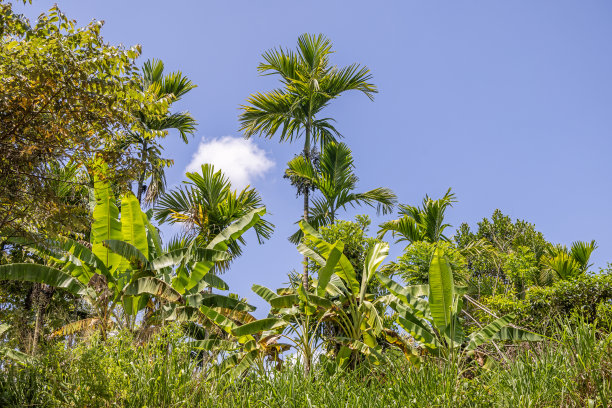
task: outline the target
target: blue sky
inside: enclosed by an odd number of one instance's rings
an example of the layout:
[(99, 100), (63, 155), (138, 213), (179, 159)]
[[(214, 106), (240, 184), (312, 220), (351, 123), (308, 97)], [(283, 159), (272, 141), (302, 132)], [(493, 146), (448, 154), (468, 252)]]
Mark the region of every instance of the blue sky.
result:
[[(179, 184), (201, 142), (230, 164), (233, 156), (243, 173), (260, 192), (277, 228), (272, 239), (260, 247), (251, 236), (244, 255), (224, 277), (233, 291), (263, 306), (249, 288), (254, 283), (279, 288), (290, 270), (300, 268), (300, 256), (287, 240), (301, 211), (301, 203), (283, 176), (284, 165), (301, 147), (257, 138), (247, 147), (225, 136), (238, 137), (238, 108), (251, 93), (275, 88), (275, 78), (258, 76), (256, 68), (264, 51), (275, 46), (294, 47), (298, 36), (305, 32), (326, 34), (333, 42), (336, 52), (331, 62), (340, 65), (358, 62), (369, 66), (380, 91), (373, 103), (359, 93), (342, 95), (328, 110), (353, 151), (362, 191), (381, 186), (393, 188), (402, 203), (418, 203), (426, 193), (438, 198), (451, 186), (460, 200), (447, 216), (453, 227), (465, 221), (472, 225), (498, 208), (506, 214), (534, 223), (549, 241), (569, 244), (575, 240), (596, 240), (599, 245), (592, 258), (598, 268), (612, 260), (611, 178), (612, 120), (612, 4), (608, 1), (390, 1), (386, 2), (276, 1), (113, 1), (59, 0), (60, 9), (83, 25), (94, 18), (106, 21), (102, 32), (107, 42), (143, 46), (142, 64), (147, 58), (161, 58), (169, 70), (179, 69), (199, 86), (181, 101), (179, 108), (190, 111), (199, 122), (197, 134), (187, 146), (173, 134), (166, 139), (166, 154), (177, 163), (168, 173), (169, 184)], [(55, 2), (34, 0), (33, 6), (14, 6), (33, 18)], [(345, 212), (343, 219), (364, 212), (372, 215), (375, 224), (382, 220), (368, 209)], [(238, 158), (231, 154), (237, 146), (244, 146)]]

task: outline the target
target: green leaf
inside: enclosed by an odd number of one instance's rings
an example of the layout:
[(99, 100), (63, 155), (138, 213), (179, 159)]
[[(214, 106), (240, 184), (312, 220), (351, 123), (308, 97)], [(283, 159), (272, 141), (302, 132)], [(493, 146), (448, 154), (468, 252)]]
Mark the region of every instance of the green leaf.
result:
[[(109, 282), (113, 282), (114, 279), (106, 267), (103, 261), (96, 256), (89, 248), (75, 240), (65, 237), (59, 237), (55, 239), (47, 241), (50, 246), (53, 246), (69, 253), (97, 273), (105, 276)], [(91, 273), (77, 277), (82, 283), (87, 284), (91, 278)]]
[(367, 317), (367, 323), (369, 327), (373, 329), (374, 333), (374, 337), (379, 335), (383, 328), (383, 323), (380, 315), (378, 311), (374, 305), (370, 301), (363, 300), (360, 306), (360, 311), (363, 315)]
[(324, 265), (320, 268), (318, 273), (317, 294), (320, 296), (324, 296), (326, 292), (326, 288), (337, 265), (343, 255), (344, 244), (338, 240), (332, 247), (326, 260), (324, 260)]
[(220, 250), (224, 251), (228, 249), (228, 243), (236, 240), (257, 223), (266, 212), (265, 206), (251, 211), (237, 221), (226, 228), (213, 239), (207, 246), (207, 248)]
[[(352, 265), (346, 256), (341, 255), (338, 261), (335, 265), (334, 271), (338, 276), (344, 280), (354, 295), (358, 295), (360, 292), (360, 285), (356, 278), (356, 274)], [(315, 245), (321, 256), (326, 260), (335, 246), (323, 240), (321, 236), (311, 225), (304, 221), (300, 221), (300, 227), (304, 233)]]
[(29, 365), (34, 363), (35, 359), (31, 356), (25, 353), (15, 350), (4, 347), (0, 347), (0, 357), (9, 359), (14, 361), (22, 365)]
[(352, 350), (348, 346), (342, 345), (336, 356), (336, 363), (341, 369), (345, 368), (348, 364), (350, 360), (350, 356), (352, 355)]
[(421, 294), (410, 287), (405, 288), (400, 285), (389, 278), (377, 272), (376, 275), (377, 279), (398, 299), (405, 305), (410, 307), (416, 311), (423, 317), (428, 318), (430, 315), (429, 302), (412, 295), (415, 292)]
[[(227, 283), (219, 277), (211, 273), (207, 273), (202, 277), (201, 282), (205, 282), (207, 287), (211, 287), (219, 290), (223, 290), (224, 291), (229, 290), (229, 287)], [(197, 270), (197, 266), (196, 264), (196, 268)]]
[(232, 330), (232, 334), (237, 337), (256, 334), (264, 331), (273, 330), (284, 327), (288, 324), (284, 320), (276, 318), (265, 318), (237, 327)]
[(302, 243), (301, 243), (299, 244), (298, 244), (297, 248), (300, 253), (316, 262), (319, 266), (323, 266), (325, 263), (325, 259), (322, 257), (315, 251), (309, 247)]
[(382, 242), (378, 243), (368, 251), (364, 264), (364, 268), (362, 276), (361, 289), (360, 294), (360, 298), (364, 298), (367, 286), (370, 281), (375, 274), (380, 265), (388, 255), (389, 251), (389, 244)]
[(263, 286), (262, 286), (255, 284), (252, 287), (253, 292), (254, 292), (259, 296), (269, 303), (270, 303), (272, 299), (273, 299), (279, 296), (271, 290)]
[(129, 193), (124, 194), (121, 201), (121, 222), (123, 241), (124, 241), (136, 248), (143, 254), (145, 259), (149, 260), (149, 245), (143, 217), (147, 217), (142, 211), (139, 203), (136, 197), (130, 191)]
[(186, 256), (189, 252), (190, 248), (186, 247), (173, 250), (162, 254), (151, 261), (151, 269), (158, 271), (168, 267), (172, 267), (180, 264), (184, 261)]
[(468, 344), (466, 350), (474, 350), (480, 345), (493, 340), (495, 334), (499, 332), (503, 328), (512, 322), (515, 316), (511, 315), (507, 315), (493, 321), (493, 322), (476, 332), (475, 332), (468, 336)]
[(444, 332), (451, 323), (451, 319), (453, 314), (453, 302), (454, 288), (452, 272), (448, 262), (445, 257), (442, 249), (439, 246), (434, 252), (429, 271), (429, 283), (430, 287), (429, 304), (433, 321), (439, 331)]
[(145, 226), (146, 230), (148, 243), (149, 247), (149, 258), (153, 258), (163, 253), (163, 250), (160, 237), (157, 229), (150, 221), (153, 213), (151, 208), (146, 213), (142, 213), (143, 218), (143, 222)]
[(276, 309), (289, 308), (293, 306), (298, 304), (300, 300), (298, 295), (285, 295), (283, 296), (278, 296), (270, 300), (269, 302), (272, 307)]
[(107, 240), (123, 240), (121, 224), (119, 220), (119, 211), (114, 201), (111, 185), (106, 180), (102, 180), (96, 174), (94, 184), (94, 192), (96, 203), (93, 213), (93, 220), (91, 231), (92, 252), (100, 259), (109, 270), (114, 271), (118, 267), (122, 260), (121, 256), (111, 251), (102, 244)]
[(398, 323), (417, 341), (427, 348), (438, 348), (440, 344), (435, 335), (431, 330), (427, 322), (420, 319), (412, 313), (408, 312), (403, 315), (398, 317)]
[(103, 245), (126, 260), (132, 268), (138, 270), (142, 270), (149, 269), (149, 263), (146, 257), (139, 249), (135, 247), (131, 244), (127, 242), (119, 240), (107, 240), (103, 242)]
[(540, 335), (519, 328), (511, 327), (504, 327), (500, 330), (494, 334), (493, 339), (503, 341), (542, 341), (544, 338)]
[(232, 330), (239, 326), (228, 318), (209, 307), (202, 304), (199, 309), (201, 313), (222, 329), (229, 334), (232, 334)]
[(253, 350), (244, 355), (244, 356), (236, 366), (232, 370), (232, 374), (234, 377), (238, 377), (243, 374), (246, 370), (252, 366), (258, 354), (258, 350)]
[(413, 297), (417, 297), (428, 296), (429, 294), (429, 285), (427, 284), (423, 284), (421, 285), (413, 285), (407, 286), (403, 289), (407, 292), (406, 293)]
[(167, 283), (159, 279), (152, 277), (145, 277), (134, 281), (129, 284), (124, 291), (125, 295), (132, 296), (138, 296), (144, 294), (149, 294), (153, 296), (173, 303), (182, 301), (182, 296)]
[(0, 280), (26, 281), (46, 284), (53, 287), (64, 289), (73, 294), (83, 296), (92, 294), (89, 289), (75, 278), (61, 270), (37, 264), (25, 263), (18, 263), (16, 264), (0, 265)]

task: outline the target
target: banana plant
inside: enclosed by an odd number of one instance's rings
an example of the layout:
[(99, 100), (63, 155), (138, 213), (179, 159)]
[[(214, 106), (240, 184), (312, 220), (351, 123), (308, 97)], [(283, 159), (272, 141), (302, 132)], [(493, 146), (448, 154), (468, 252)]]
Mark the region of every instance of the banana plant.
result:
[(196, 312), (200, 319), (204, 318), (214, 326), (206, 326), (206, 332), (200, 328), (198, 332), (207, 335), (189, 343), (193, 348), (205, 351), (222, 352), (222, 357), (219, 364), (215, 366), (213, 372), (217, 375), (230, 374), (233, 378), (242, 375), (250, 368), (257, 367), (264, 372), (266, 362), (272, 362), (279, 369), (282, 364), (281, 354), (289, 349), (291, 345), (278, 342), (287, 323), (273, 319), (256, 319), (246, 311), (231, 310), (204, 306), (200, 306)]
[(429, 284), (403, 287), (382, 274), (377, 274), (377, 278), (391, 293), (388, 305), (398, 313), (397, 323), (411, 335), (419, 346), (438, 356), (448, 356), (457, 352), (472, 352), (480, 345), (495, 340), (528, 341), (539, 341), (541, 337), (533, 333), (525, 331), (512, 325), (513, 315), (508, 315), (498, 318), (491, 323), (477, 331), (466, 336), (463, 331), (460, 316), (463, 307), (464, 289), (455, 287), (451, 268), (444, 255), (442, 248), (438, 247), (434, 252), (429, 271)]
[(235, 307), (240, 307), (238, 301), (220, 295), (199, 293), (204, 287), (225, 287), (225, 283), (216, 277), (207, 273), (215, 263), (228, 260), (227, 248), (229, 244), (258, 222), (266, 208), (260, 208), (252, 211), (217, 235), (205, 249), (193, 245), (164, 253), (156, 228), (150, 222), (150, 214), (143, 213), (135, 196), (129, 192), (121, 197), (121, 215), (112, 195), (111, 184), (96, 176), (94, 188), (96, 202), (93, 214), (94, 220), (91, 230), (91, 246), (63, 237), (48, 240), (31, 246), (32, 250), (46, 257), (48, 265), (28, 264), (14, 264), (0, 266), (0, 280), (20, 280), (37, 282), (64, 289), (76, 295), (82, 296), (94, 309), (94, 317), (69, 324), (54, 334), (65, 334), (87, 328), (98, 327), (104, 337), (115, 324), (128, 326), (133, 329), (138, 312), (151, 304), (151, 299), (162, 300), (173, 307), (197, 307), (201, 305)]
[(334, 345), (332, 352), (339, 366), (344, 367), (365, 358), (377, 363), (382, 360), (382, 347), (380, 343), (382, 339), (403, 349), (408, 354), (411, 349), (399, 334), (389, 329), (385, 329), (382, 324), (386, 297), (376, 298), (367, 291), (368, 283), (373, 279), (382, 263), (388, 254), (388, 243), (378, 243), (367, 254), (361, 281), (348, 258), (343, 254), (344, 244), (340, 241), (333, 243), (326, 242), (318, 232), (303, 220), (300, 224), (303, 233), (314, 245), (313, 249), (301, 243), (298, 247), (300, 252), (311, 259), (319, 266), (318, 277), (308, 292), (303, 287), (279, 289), (276, 293), (270, 289), (257, 285), (253, 285), (253, 291), (269, 303), (271, 308), (269, 318), (240, 327), (240, 333), (252, 335), (261, 330), (263, 325), (266, 330), (277, 329), (277, 334), (291, 341), (302, 356), (306, 373), (310, 370), (313, 355), (321, 343), (318, 336), (319, 329), (324, 322), (332, 322), (340, 330), (324, 339)]

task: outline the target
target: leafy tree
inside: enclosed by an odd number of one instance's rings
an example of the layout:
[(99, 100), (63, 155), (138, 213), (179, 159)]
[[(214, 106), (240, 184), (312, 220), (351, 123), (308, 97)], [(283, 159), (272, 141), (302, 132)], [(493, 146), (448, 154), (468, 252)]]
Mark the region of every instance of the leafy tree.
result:
[(445, 255), (453, 273), (455, 283), (466, 285), (469, 280), (469, 275), (465, 258), (457, 248), (452, 243), (446, 242), (431, 243), (426, 241), (417, 241), (408, 246), (393, 264), (386, 267), (395, 275), (399, 275), (403, 281), (410, 285), (427, 284), (429, 281), (429, 274), (430, 264), (436, 248), (440, 248), (444, 250)]
[[(279, 75), (283, 87), (266, 93), (258, 93), (251, 96), (247, 101), (240, 116), (241, 128), (247, 138), (257, 135), (270, 138), (279, 133), (281, 142), (304, 138), (303, 154), (306, 161), (311, 161), (311, 150), (318, 142), (322, 146), (334, 140), (340, 135), (333, 125), (333, 119), (321, 116), (325, 108), (331, 101), (347, 91), (354, 90), (362, 92), (372, 100), (377, 88), (369, 82), (372, 77), (368, 69), (355, 64), (340, 68), (330, 64), (329, 58), (332, 52), (332, 42), (322, 35), (314, 35), (304, 34), (298, 38), (298, 50), (271, 49), (263, 54), (264, 62), (259, 65), (258, 70), (264, 75)], [(309, 194), (312, 187), (306, 183), (298, 194), (303, 194), (304, 200), (303, 220), (309, 221)], [(308, 268), (306, 258), (302, 280), (305, 289), (308, 284)]]
[(541, 258), (547, 251), (550, 245), (545, 239), (542, 233), (536, 230), (534, 225), (522, 220), (512, 221), (510, 217), (505, 215), (499, 210), (495, 210), (490, 219), (485, 218), (477, 224), (478, 228), (476, 232), (472, 232), (469, 226), (464, 223), (458, 229), (454, 238), (458, 248), (463, 249), (468, 248), (478, 241), (483, 241), (489, 244), (495, 253), (483, 254), (477, 252), (465, 253), (469, 268), (474, 276), (491, 276), (506, 279), (501, 258), (506, 255), (519, 251), (519, 247), (528, 248), (538, 264)]
[[(115, 137), (116, 133), (130, 130), (134, 126), (132, 113), (140, 104), (150, 102), (133, 84), (136, 77), (134, 60), (140, 53), (140, 47), (126, 49), (105, 43), (100, 34), (102, 23), (95, 21), (80, 29), (54, 6), (48, 14), (42, 14), (34, 25), (20, 15), (14, 14), (10, 4), (2, 3), (0, 7), (0, 80), (2, 87), (0, 98), (0, 145), (3, 153), (0, 158), (0, 234), (6, 236), (31, 235), (63, 224), (68, 231), (80, 214), (72, 211), (72, 204), (57, 194), (54, 184), (57, 180), (51, 166), (78, 162), (90, 167), (95, 155), (110, 163), (114, 171), (110, 176), (119, 181), (131, 179), (134, 166), (130, 154), (119, 149)], [(165, 103), (153, 103), (150, 110), (164, 112)]]
[[(335, 223), (337, 209), (344, 209), (348, 206), (366, 205), (377, 208), (379, 212), (386, 214), (391, 211), (397, 199), (395, 195), (390, 189), (381, 187), (361, 193), (354, 193), (358, 179), (354, 172), (354, 162), (350, 149), (343, 143), (329, 142), (323, 149), (316, 166), (302, 155), (296, 157), (288, 163), (288, 168), (286, 173), (289, 177), (307, 180), (314, 188), (320, 192), (322, 197), (318, 197), (313, 200), (314, 205), (308, 222), (315, 228)], [(302, 236), (300, 232), (291, 237), (292, 242), (298, 243)]]
[[(255, 189), (247, 187), (240, 191), (232, 190), (230, 180), (220, 171), (215, 171), (214, 166), (205, 163), (201, 168), (201, 173), (186, 173), (187, 180), (182, 186), (165, 193), (160, 199), (156, 206), (155, 218), (162, 223), (167, 222), (171, 224), (179, 223), (185, 227), (185, 242), (195, 241), (197, 245), (204, 247), (210, 243), (217, 235), (231, 224), (253, 210), (262, 206), (261, 198)], [(271, 236), (273, 225), (264, 219), (260, 219), (253, 227), (260, 244)], [(241, 246), (245, 244), (245, 240), (241, 237), (229, 243), (229, 252), (232, 258), (239, 256), (242, 252)], [(223, 271), (229, 263), (222, 263), (216, 268), (217, 272)]]
[[(321, 227), (318, 230), (324, 240), (330, 242), (342, 241), (344, 245), (343, 253), (357, 272), (363, 270), (366, 255), (374, 245), (381, 242), (378, 238), (371, 237), (367, 235), (371, 221), (367, 215), (357, 215), (354, 221), (337, 220), (332, 224)], [(306, 239), (304, 244), (314, 249), (314, 243)]]
[(544, 271), (538, 267), (538, 264), (535, 258), (535, 254), (528, 248), (523, 246), (518, 246), (514, 251), (507, 254), (503, 254), (502, 258), (503, 262), (503, 268), (509, 281), (514, 287), (514, 291), (519, 297), (523, 297), (527, 288), (534, 285), (543, 286), (550, 283), (550, 274), (544, 273)]
[[(183, 142), (188, 143), (187, 136), (195, 131), (196, 120), (187, 112), (167, 113), (162, 115), (149, 109), (145, 105), (144, 109), (139, 109), (135, 114), (142, 130), (128, 133), (124, 143), (137, 146), (140, 156), (140, 160), (144, 168), (140, 173), (137, 180), (136, 193), (138, 200), (142, 205), (142, 194), (146, 192), (145, 201), (150, 203), (155, 201), (165, 190), (166, 182), (164, 168), (173, 164), (172, 160), (160, 158), (163, 149), (157, 140), (166, 136), (169, 130), (177, 130)], [(164, 75), (164, 63), (159, 60), (149, 60), (143, 65), (141, 79), (139, 87), (142, 92), (152, 95), (160, 101), (164, 101), (169, 105), (179, 101), (182, 97), (196, 86), (179, 71)], [(147, 179), (149, 179), (148, 185), (144, 186)]]

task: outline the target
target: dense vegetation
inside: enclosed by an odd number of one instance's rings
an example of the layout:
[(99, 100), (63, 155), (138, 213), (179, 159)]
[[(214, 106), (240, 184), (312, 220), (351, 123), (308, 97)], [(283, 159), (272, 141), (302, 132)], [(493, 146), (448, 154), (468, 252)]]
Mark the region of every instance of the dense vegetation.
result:
[[(269, 304), (268, 317), (257, 319), (243, 294), (232, 294), (220, 275), (231, 272), (233, 259), (254, 248), (246, 238), (251, 233), (263, 244), (274, 230), (257, 189), (235, 190), (223, 172), (209, 164), (185, 176), (183, 186), (166, 191), (165, 169), (175, 162), (163, 156), (162, 138), (179, 136), (186, 144), (198, 125), (189, 112), (175, 112), (171, 105), (196, 86), (181, 72), (166, 73), (162, 61), (153, 60), (137, 66), (140, 49), (108, 45), (100, 37), (101, 24), (95, 22), (80, 28), (55, 8), (32, 23), (0, 1), (0, 146), (0, 405), (53, 407), (334, 406), (394, 407), (439, 406), (578, 406), (607, 407), (612, 405), (612, 268), (594, 271), (589, 259), (597, 243), (577, 241), (568, 247), (549, 242), (530, 222), (512, 219), (498, 210), (474, 226), (460, 225), (453, 236), (444, 216), (458, 200), (450, 188), (440, 199), (427, 196), (418, 204), (405, 204), (386, 186), (358, 193), (358, 178), (349, 144), (337, 142), (340, 132), (324, 109), (344, 92), (356, 91), (373, 99), (377, 91), (368, 68), (354, 63), (343, 68), (331, 64), (332, 43), (322, 35), (301, 35), (297, 49), (272, 49), (264, 54), (259, 72), (279, 76), (280, 88), (248, 97), (239, 118), (245, 137), (279, 138), (282, 142), (304, 141), (299, 153), (289, 161), (284, 175), (304, 199), (298, 230), (289, 238), (304, 259), (301, 271), (288, 274), (286, 287), (270, 289), (253, 282), (252, 291)], [(390, 217), (370, 236), (371, 220), (366, 214), (342, 221), (342, 210), (360, 205)], [(158, 229), (164, 224), (182, 224), (182, 233), (162, 243)], [(388, 260), (390, 243), (403, 249), (396, 260)]]

